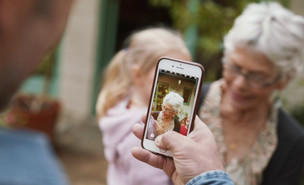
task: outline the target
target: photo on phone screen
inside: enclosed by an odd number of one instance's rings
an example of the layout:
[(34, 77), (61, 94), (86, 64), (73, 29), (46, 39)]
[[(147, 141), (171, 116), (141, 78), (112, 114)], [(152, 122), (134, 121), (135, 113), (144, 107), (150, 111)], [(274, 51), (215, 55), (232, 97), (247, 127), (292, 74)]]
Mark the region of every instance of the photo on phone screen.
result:
[(155, 146), (154, 141), (156, 137), (168, 131), (174, 131), (186, 136), (189, 133), (194, 116), (195, 109), (198, 98), (199, 91), (202, 84), (204, 70), (201, 66), (192, 62), (186, 62), (168, 58), (162, 58), (159, 62), (156, 71), (151, 97), (150, 104), (147, 115), (147, 119), (144, 136), (142, 144), (144, 148), (157, 153), (161, 153), (167, 155), (171, 155), (165, 152), (163, 152)]
[(158, 77), (157, 86), (154, 96), (151, 114), (149, 127), (147, 135), (147, 139), (154, 140), (157, 136), (162, 134), (170, 130), (178, 132), (184, 135), (187, 135), (189, 125), (193, 109), (194, 103), (195, 92), (198, 81), (196, 77), (175, 73), (168, 70), (160, 70)]

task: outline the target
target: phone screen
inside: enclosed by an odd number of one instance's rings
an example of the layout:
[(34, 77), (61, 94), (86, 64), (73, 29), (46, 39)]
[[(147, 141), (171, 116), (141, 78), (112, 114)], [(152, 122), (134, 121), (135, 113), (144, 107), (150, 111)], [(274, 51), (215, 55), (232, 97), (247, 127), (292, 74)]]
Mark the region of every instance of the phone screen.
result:
[(150, 108), (150, 113), (148, 123), (148, 128), (146, 136), (146, 139), (152, 140), (154, 141), (157, 136), (162, 134), (170, 130), (175, 131), (186, 136), (189, 132), (190, 128), (190, 122), (191, 122), (196, 100), (197, 87), (199, 83), (199, 77), (191, 76), (191, 74), (184, 74), (187, 72), (182, 72), (180, 73), (174, 70), (175, 66), (172, 70), (168, 69), (163, 69), (159, 68), (157, 73), (155, 86), (154, 93), (152, 98), (153, 102)]
[(156, 137), (169, 131), (174, 131), (186, 136), (190, 131), (192, 127), (192, 123), (194, 119), (194, 114), (198, 99), (199, 92), (203, 82), (204, 69), (200, 64), (164, 57), (159, 60), (159, 61), (157, 66), (148, 110), (146, 120), (145, 130), (142, 142), (142, 147), (152, 152), (158, 153), (163, 155), (172, 156), (172, 151), (164, 151), (157, 147), (154, 142)]

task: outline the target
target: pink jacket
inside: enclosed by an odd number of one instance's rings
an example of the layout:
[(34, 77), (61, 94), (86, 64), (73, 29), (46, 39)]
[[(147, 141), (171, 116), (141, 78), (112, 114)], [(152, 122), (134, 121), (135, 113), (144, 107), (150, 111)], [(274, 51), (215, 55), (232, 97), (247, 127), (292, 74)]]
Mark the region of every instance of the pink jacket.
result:
[(134, 158), (131, 153), (131, 149), (135, 146), (141, 146), (141, 141), (133, 135), (131, 130), (132, 126), (136, 123), (142, 123), (141, 118), (142, 114), (146, 112), (146, 108), (138, 109), (125, 109), (128, 101), (126, 98), (124, 101), (120, 102), (114, 107), (108, 111), (106, 116), (99, 121), (99, 125), (103, 135), (103, 142), (104, 146), (105, 156), (109, 163), (107, 177), (107, 184), (110, 185), (166, 185), (172, 184), (171, 180), (168, 177), (162, 170), (149, 166), (149, 165), (139, 161)]

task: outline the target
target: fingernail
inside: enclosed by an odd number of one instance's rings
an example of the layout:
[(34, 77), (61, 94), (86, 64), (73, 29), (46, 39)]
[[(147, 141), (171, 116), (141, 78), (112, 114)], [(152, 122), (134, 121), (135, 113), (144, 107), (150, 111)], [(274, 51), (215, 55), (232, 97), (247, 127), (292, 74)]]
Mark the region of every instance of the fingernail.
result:
[(161, 134), (160, 136), (156, 137), (155, 141), (156, 145), (158, 145), (159, 146), (161, 142), (162, 136)]

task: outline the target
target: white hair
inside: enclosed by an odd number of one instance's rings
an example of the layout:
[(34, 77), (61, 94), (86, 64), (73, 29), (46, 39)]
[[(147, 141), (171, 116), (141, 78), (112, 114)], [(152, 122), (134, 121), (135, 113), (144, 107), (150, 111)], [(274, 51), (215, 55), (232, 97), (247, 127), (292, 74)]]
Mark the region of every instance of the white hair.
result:
[(170, 104), (173, 108), (175, 111), (179, 112), (183, 104), (184, 100), (183, 96), (182, 98), (178, 93), (173, 92), (169, 92), (165, 97), (163, 100), (163, 104), (166, 103)]
[(304, 17), (297, 15), (286, 9), (276, 2), (269, 2), (267, 3), (262, 3), (258, 4), (254, 3), (250, 4), (244, 11), (235, 21), (233, 28), (229, 32), (224, 39), (225, 56), (239, 46), (245, 46), (253, 49), (266, 55), (274, 65), (276, 67), (280, 70), (283, 76), (291, 76), (302, 68), (302, 62), (304, 54)]

